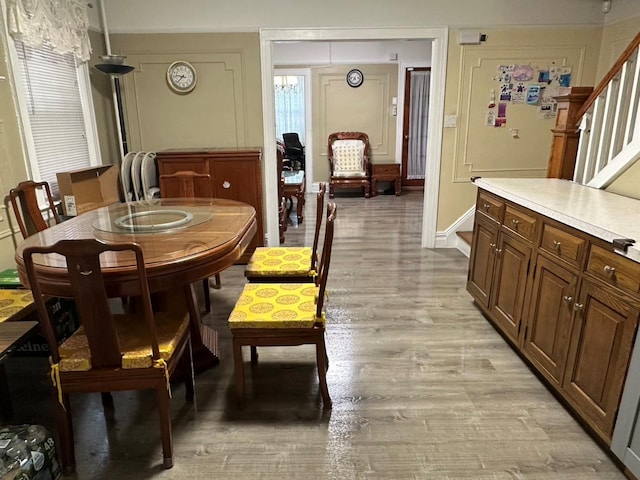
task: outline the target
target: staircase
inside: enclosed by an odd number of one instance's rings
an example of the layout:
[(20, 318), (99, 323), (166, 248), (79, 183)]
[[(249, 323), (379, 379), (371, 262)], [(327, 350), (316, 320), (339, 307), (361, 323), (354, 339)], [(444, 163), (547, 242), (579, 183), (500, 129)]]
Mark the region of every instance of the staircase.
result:
[(640, 158), (640, 123), (638, 110), (640, 106), (640, 32), (627, 48), (576, 114), (579, 124), (579, 140), (573, 173), (573, 181), (595, 188), (605, 188), (621, 175)]

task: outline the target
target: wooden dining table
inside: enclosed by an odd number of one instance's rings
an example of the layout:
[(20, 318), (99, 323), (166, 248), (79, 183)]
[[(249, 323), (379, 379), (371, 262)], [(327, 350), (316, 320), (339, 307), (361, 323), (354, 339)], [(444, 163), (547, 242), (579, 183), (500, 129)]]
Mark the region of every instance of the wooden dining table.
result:
[[(192, 320), (192, 342), (194, 350), (194, 362), (199, 365), (217, 362), (217, 334), (202, 323), (199, 310), (196, 305), (193, 283), (219, 273), (239, 260), (257, 231), (256, 212), (252, 206), (234, 200), (199, 198), (173, 198), (116, 204), (91, 211), (70, 219), (27, 238), (17, 246), (15, 257), (18, 272), (24, 285), (29, 285), (22, 255), (25, 248), (32, 246), (50, 246), (61, 240), (78, 239), (95, 239), (108, 243), (137, 243), (143, 251), (150, 291), (159, 298), (163, 297), (162, 293), (182, 288), (192, 302), (187, 301)], [(131, 252), (107, 252), (100, 260), (108, 296), (127, 297), (133, 293), (137, 282), (135, 258)], [(65, 260), (57, 255), (34, 255), (34, 264), (43, 294), (62, 297), (72, 297)]]

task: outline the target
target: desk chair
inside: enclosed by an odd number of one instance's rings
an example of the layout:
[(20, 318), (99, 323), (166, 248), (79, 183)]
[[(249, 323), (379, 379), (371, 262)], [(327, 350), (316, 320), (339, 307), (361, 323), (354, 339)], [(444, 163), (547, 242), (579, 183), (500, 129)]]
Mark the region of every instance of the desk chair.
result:
[(317, 251), (321, 226), (323, 217), (324, 201), (326, 185), (322, 182), (317, 197), (317, 203), (316, 222), (314, 236), (314, 242), (312, 247), (258, 247), (251, 257), (245, 269), (245, 276), (249, 282), (267, 283), (272, 282), (316, 282), (317, 256)]
[(42, 211), (38, 203), (37, 192), (42, 190), (48, 203), (44, 207), (44, 212), (57, 224), (61, 222), (47, 182), (35, 182), (29, 181), (20, 182), (17, 187), (10, 190), (9, 195), (13, 210), (23, 237), (25, 238), (46, 229), (50, 226)]
[(257, 363), (257, 354), (255, 350), (256, 346), (296, 346), (304, 344), (316, 344), (316, 360), (320, 390), (325, 408), (331, 408), (331, 401), (326, 381), (326, 373), (328, 365), (324, 335), (326, 321), (324, 308), (324, 303), (334, 230), (336, 207), (335, 203), (329, 201), (322, 254), (318, 273), (319, 281), (317, 286), (306, 283), (247, 283), (242, 293), (229, 317), (228, 321), (232, 336), (236, 390), (237, 399), (242, 403), (245, 392), (244, 365), (241, 347), (251, 345), (251, 364)]
[(292, 167), (296, 170), (305, 170), (305, 148), (300, 142), (298, 133), (293, 132), (291, 133), (283, 133), (283, 141), (285, 148), (284, 156), (291, 162)]
[(366, 198), (370, 198), (370, 179), (371, 175), (369, 162), (370, 148), (368, 134), (361, 132), (336, 132), (330, 134), (328, 138), (328, 155), (330, 166), (329, 194), (330, 198), (334, 198), (335, 188), (357, 188), (362, 187)]
[[(172, 174), (161, 175), (160, 180), (163, 187), (162, 196), (169, 198), (213, 198), (212, 192), (211, 179), (210, 174), (198, 173), (191, 171), (180, 171)], [(209, 278), (204, 278), (203, 283), (205, 309), (207, 313), (211, 312), (211, 302), (209, 288)], [(215, 282), (213, 288), (217, 289), (221, 289), (221, 281), (220, 274), (215, 274)]]
[[(187, 306), (192, 302), (188, 297), (171, 303), (173, 311), (153, 313), (142, 251), (137, 244), (104, 244), (95, 240), (64, 240), (50, 247), (29, 247), (24, 250), (24, 262), (38, 313), (40, 326), (46, 337), (51, 353), (51, 374), (56, 391), (56, 414), (60, 439), (60, 457), (63, 468), (67, 471), (73, 470), (75, 461), (71, 406), (68, 396), (73, 393), (151, 389), (155, 390), (160, 423), (164, 468), (173, 467), (173, 451), (169, 403), (170, 397), (169, 377), (180, 361), (185, 370), (187, 399), (192, 400), (194, 396), (193, 367), (191, 360), (190, 318)], [(34, 255), (37, 262), (51, 253), (66, 257), (69, 280), (82, 326), (59, 346), (34, 265)], [(127, 251), (136, 262), (139, 287), (136, 296), (142, 311), (137, 313), (111, 314), (100, 264), (100, 254)]]

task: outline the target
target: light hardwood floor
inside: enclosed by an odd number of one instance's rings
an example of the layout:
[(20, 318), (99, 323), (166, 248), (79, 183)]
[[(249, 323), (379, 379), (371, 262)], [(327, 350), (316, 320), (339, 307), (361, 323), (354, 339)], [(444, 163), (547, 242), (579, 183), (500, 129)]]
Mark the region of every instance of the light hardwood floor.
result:
[[(245, 410), (237, 409), (233, 400), (233, 368), (226, 319), (244, 282), (242, 265), (222, 273), (222, 290), (211, 290), (214, 313), (205, 319), (221, 331), (221, 365), (196, 376), (197, 408), (185, 402), (183, 385), (174, 385), (172, 402), (175, 457), (174, 469), (162, 470), (157, 417), (153, 393), (114, 393), (115, 408), (104, 415), (99, 395), (74, 397), (77, 474), (68, 478), (89, 479), (435, 479), (612, 479), (625, 478), (611, 460), (543, 385), (477, 310), (465, 288), (468, 259), (454, 249), (420, 249), (422, 193), (408, 192), (399, 197), (382, 195), (373, 198), (337, 197), (338, 212), (329, 286), (327, 341), (330, 364), (328, 382), (333, 402), (332, 411), (322, 411), (312, 347), (261, 348), (259, 366), (247, 369), (247, 400)], [(46, 361), (15, 359), (8, 364), (17, 421), (51, 423), (47, 404), (42, 400), (47, 390)], [(303, 226), (291, 225), (286, 234), (286, 245), (312, 244), (315, 197), (308, 194)]]

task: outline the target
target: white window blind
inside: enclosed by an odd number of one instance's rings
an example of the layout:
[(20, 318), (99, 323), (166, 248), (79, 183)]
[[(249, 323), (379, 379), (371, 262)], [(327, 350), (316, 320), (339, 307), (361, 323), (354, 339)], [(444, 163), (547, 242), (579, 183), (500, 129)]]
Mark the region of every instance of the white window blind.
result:
[(28, 120), (33, 146), (29, 154), (36, 159), (31, 162), (35, 179), (49, 182), (56, 197), (58, 191), (56, 173), (91, 166), (85, 120), (75, 57), (72, 53), (64, 54), (55, 53), (46, 45), (35, 48), (16, 42), (16, 47), (20, 68), (26, 111), (22, 113)]

